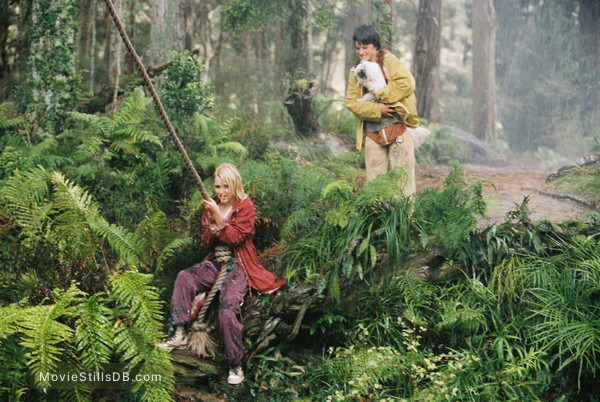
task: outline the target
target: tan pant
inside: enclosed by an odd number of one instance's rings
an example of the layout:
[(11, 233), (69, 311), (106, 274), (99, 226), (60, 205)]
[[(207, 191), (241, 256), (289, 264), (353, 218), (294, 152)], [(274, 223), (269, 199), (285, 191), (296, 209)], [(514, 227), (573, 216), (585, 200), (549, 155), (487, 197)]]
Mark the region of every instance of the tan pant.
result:
[(386, 147), (381, 147), (369, 137), (365, 137), (366, 180), (372, 180), (381, 174), (383, 174), (396, 167), (400, 167), (404, 168), (406, 174), (400, 181), (399, 186), (406, 197), (410, 196), (416, 192), (415, 176), (414, 138), (408, 133), (403, 134), (404, 141), (399, 144), (395, 142)]

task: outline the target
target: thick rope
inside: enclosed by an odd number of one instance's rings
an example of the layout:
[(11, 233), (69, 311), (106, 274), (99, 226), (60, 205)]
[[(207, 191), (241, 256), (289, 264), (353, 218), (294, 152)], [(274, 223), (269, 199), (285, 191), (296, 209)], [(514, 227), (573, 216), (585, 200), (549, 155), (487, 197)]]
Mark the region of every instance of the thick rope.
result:
[[(186, 164), (192, 173), (204, 199), (207, 200), (211, 199), (203, 184), (202, 179), (193, 165), (186, 151), (172, 125), (149, 76), (141, 60), (131, 42), (126, 32), (118, 14), (111, 0), (104, 0), (107, 6), (110, 14), (125, 44), (128, 51), (135, 62), (137, 67), (142, 75), (146, 86), (150, 92), (156, 106), (169, 134), (176, 145)], [(208, 295), (206, 301), (192, 325), (192, 330), (197, 331), (206, 331), (204, 321), (207, 309), (219, 289), (227, 275), (228, 263), (231, 257), (231, 250), (225, 247), (215, 249), (217, 256), (217, 260), (222, 263), (222, 267), (216, 281)]]
[(131, 42), (127, 34), (115, 8), (111, 0), (104, 0), (107, 6), (113, 20), (125, 44), (128, 51), (132, 57), (144, 80), (146, 86), (150, 92), (153, 99), (159, 111), (161, 117), (172, 139), (176, 145), (186, 164), (192, 173), (195, 179), (204, 199), (209, 201), (210, 197), (204, 186), (200, 176), (194, 167), (185, 149), (175, 131), (159, 98), (152, 82), (141, 60)]
[(205, 316), (211, 303), (226, 277), (228, 272), (227, 267), (228, 263), (231, 258), (231, 249), (224, 246), (217, 246), (215, 249), (215, 259), (222, 264), (222, 267), (213, 286), (210, 291), (196, 318), (192, 324), (190, 330), (195, 331), (200, 330), (205, 320)]

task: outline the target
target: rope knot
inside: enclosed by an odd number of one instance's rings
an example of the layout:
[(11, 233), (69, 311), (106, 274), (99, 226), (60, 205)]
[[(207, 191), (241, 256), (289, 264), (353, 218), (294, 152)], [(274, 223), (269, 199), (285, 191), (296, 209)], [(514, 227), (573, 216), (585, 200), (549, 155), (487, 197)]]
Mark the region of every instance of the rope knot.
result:
[(217, 262), (223, 263), (227, 262), (231, 259), (232, 255), (232, 250), (228, 247), (221, 245), (215, 247), (215, 258)]

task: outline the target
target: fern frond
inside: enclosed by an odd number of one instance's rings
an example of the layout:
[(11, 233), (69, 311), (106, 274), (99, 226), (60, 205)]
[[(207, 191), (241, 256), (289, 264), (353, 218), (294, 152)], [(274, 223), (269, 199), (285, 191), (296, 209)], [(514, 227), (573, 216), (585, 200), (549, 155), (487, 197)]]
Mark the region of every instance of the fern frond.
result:
[(138, 242), (134, 235), (128, 232), (124, 229), (116, 225), (109, 223), (101, 217), (98, 217), (89, 223), (92, 230), (97, 234), (108, 241), (109, 244), (116, 255), (131, 265), (135, 265), (139, 260), (143, 250), (144, 250), (144, 246)]
[(119, 136), (125, 139), (123, 140), (132, 144), (136, 143), (152, 143), (157, 145), (162, 148), (162, 142), (158, 136), (145, 129), (141, 126), (139, 122), (132, 123), (132, 124), (118, 129)]
[(139, 381), (134, 384), (132, 391), (137, 391), (141, 389), (140, 400), (144, 401), (169, 402), (173, 400), (168, 391), (173, 391), (175, 380), (173, 374), (173, 367), (168, 353), (158, 348), (152, 348), (146, 356), (146, 359), (138, 374), (139, 378), (150, 378), (155, 380), (149, 381)]
[(49, 192), (48, 180), (49, 174), (43, 167), (39, 166), (21, 174), (20, 170), (15, 170), (14, 175), (8, 179), (0, 190), (0, 198), (6, 209), (8, 217), (19, 226), (23, 228), (22, 234), (25, 238), (34, 242), (39, 233), (43, 231), (43, 227), (49, 224), (53, 210), (53, 205), (47, 199)]
[(353, 190), (351, 185), (344, 181), (338, 180), (330, 183), (326, 185), (323, 189), (321, 193), (321, 198), (322, 200), (331, 204), (337, 204), (338, 202), (351, 200), (354, 196)]
[(111, 310), (102, 304), (103, 300), (100, 295), (96, 294), (87, 299), (79, 306), (77, 311), (79, 318), (76, 323), (76, 327), (74, 339), (79, 356), (84, 369), (92, 372), (101, 371), (102, 364), (110, 362), (111, 354), (114, 347), (111, 328)]
[(65, 348), (62, 342), (67, 342), (73, 337), (73, 330), (68, 326), (58, 321), (59, 319), (72, 314), (72, 305), (75, 300), (84, 294), (73, 284), (64, 294), (58, 295), (56, 304), (38, 306), (24, 309), (18, 324), (22, 332), (21, 345), (29, 349), (27, 356), (30, 369), (39, 388), (48, 388), (51, 384), (40, 375), (48, 373), (55, 373)]
[(54, 195), (58, 208), (64, 210), (70, 210), (75, 211), (87, 219), (92, 220), (96, 218), (99, 214), (98, 205), (92, 201), (92, 196), (80, 187), (67, 179), (59, 172), (56, 171), (51, 174), (51, 180), (55, 186)]
[(145, 251), (159, 247), (160, 243), (164, 244), (165, 235), (171, 235), (166, 231), (167, 223), (167, 218), (166, 214), (155, 206), (149, 206), (145, 218), (137, 225), (134, 235), (139, 242), (143, 242)]
[(132, 271), (127, 271), (123, 273), (113, 275), (110, 279), (112, 287), (111, 299), (117, 304), (126, 308), (126, 309), (138, 327), (147, 328), (150, 336), (148, 340), (153, 342), (158, 340), (158, 332), (162, 326), (162, 312), (161, 314), (162, 303), (158, 294), (157, 289), (149, 284), (149, 282), (153, 276)]
[(140, 121), (142, 116), (148, 112), (148, 105), (152, 102), (150, 98), (144, 96), (142, 87), (137, 87), (124, 100), (114, 118), (115, 125), (122, 127), (132, 123), (136, 125)]
[(11, 306), (6, 307), (0, 307), (0, 340), (6, 339), (10, 335), (18, 331), (17, 323), (18, 323), (23, 310), (22, 308), (18, 308)]
[(1, 116), (0, 121), (0, 129), (3, 130), (7, 130), (18, 126), (24, 123), (24, 119), (22, 118), (6, 118), (3, 116)]
[(87, 135), (82, 138), (82, 142), (77, 146), (75, 154), (76, 157), (81, 160), (87, 160), (96, 156), (97, 155), (101, 155), (104, 147), (105, 140), (101, 137), (93, 135)]
[(140, 152), (139, 148), (130, 140), (126, 139), (119, 139), (112, 142), (110, 146), (114, 151), (120, 151), (130, 155), (137, 156)]
[(100, 130), (105, 137), (110, 136), (113, 131), (115, 127), (115, 123), (111, 119), (107, 117), (99, 116), (77, 112), (70, 112), (69, 115), (73, 120), (78, 121)]
[(142, 399), (147, 400), (168, 398), (166, 391), (173, 388), (174, 381), (172, 364), (168, 353), (153, 346), (159, 341), (159, 336), (162, 325), (161, 301), (157, 289), (149, 284), (152, 276), (131, 271), (127, 271), (110, 277), (112, 288), (111, 299), (115, 304), (118, 310), (121, 310), (128, 315), (121, 315), (114, 329), (115, 352), (119, 353), (121, 362), (126, 363), (126, 369), (132, 371), (137, 367), (144, 374), (160, 375), (160, 382), (139, 382), (134, 384), (133, 391), (143, 391)]
[(194, 117), (194, 121), (197, 126), (198, 126), (200, 133), (206, 136), (208, 134), (209, 130), (209, 124), (212, 120), (210, 118), (201, 114), (196, 114)]
[(230, 142), (221, 143), (216, 146), (217, 150), (228, 152), (232, 153), (232, 154), (236, 155), (242, 159), (244, 159), (248, 156), (249, 152), (247, 148), (242, 145), (241, 143), (237, 142), (230, 141)]
[(28, 359), (28, 364), (37, 384), (38, 388), (47, 388), (51, 385), (49, 381), (45, 381), (40, 375), (41, 374), (56, 372), (61, 356), (64, 351), (64, 347), (60, 344), (69, 340), (72, 336), (73, 330), (68, 326), (58, 322), (53, 318), (55, 305), (49, 306), (40, 306), (26, 310), (26, 314), (21, 318), (20, 326), (23, 334), (21, 345), (30, 350), (26, 355)]
[(158, 258), (156, 267), (157, 271), (162, 270), (164, 263), (178, 251), (185, 247), (193, 244), (192, 238), (182, 238), (180, 239), (175, 239), (168, 244), (168, 245), (164, 247), (160, 254)]

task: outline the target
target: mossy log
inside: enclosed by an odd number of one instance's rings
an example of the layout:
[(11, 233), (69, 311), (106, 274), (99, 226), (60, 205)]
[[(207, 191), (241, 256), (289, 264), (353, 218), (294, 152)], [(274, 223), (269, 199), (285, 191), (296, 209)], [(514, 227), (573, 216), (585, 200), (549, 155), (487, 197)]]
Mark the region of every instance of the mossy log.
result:
[[(317, 293), (316, 288), (312, 286), (295, 286), (284, 288), (272, 295), (260, 295), (253, 292), (246, 297), (242, 310), (244, 325), (244, 340), (246, 348), (245, 364), (249, 363), (259, 354), (269, 347), (284, 342), (291, 342), (298, 334), (305, 315), (317, 312), (328, 302), (327, 296)], [(226, 376), (227, 365), (223, 360), (220, 353), (215, 360), (204, 359), (194, 355), (188, 350), (177, 350), (172, 353), (178, 383), (191, 387), (210, 378)], [(396, 272), (408, 272), (416, 279), (429, 282), (437, 282), (454, 279), (460, 270), (438, 253), (431, 251), (412, 254), (408, 256)], [(215, 304), (207, 317), (209, 324), (209, 331), (215, 340), (219, 340)]]
[[(114, 83), (108, 83), (102, 87), (99, 91), (78, 102), (76, 107), (79, 112), (91, 114), (101, 112), (105, 112), (112, 103), (114, 99), (114, 94), (115, 88)], [(119, 79), (118, 97), (121, 96), (133, 88), (144, 85), (144, 81), (137, 71), (135, 73), (124, 76)], [(148, 75), (152, 78), (159, 75), (168, 67), (173, 63), (170, 60), (157, 65), (146, 68)], [(199, 54), (200, 48), (196, 47), (190, 51), (194, 55)]]
[[(318, 309), (323, 303), (325, 296), (317, 294), (315, 287), (287, 287), (270, 296), (259, 295), (253, 292), (247, 296), (242, 307), (242, 312), (244, 324), (244, 340), (246, 348), (246, 354), (245, 363), (247, 364), (258, 354), (276, 343), (291, 341), (296, 337), (303, 319), (306, 313)], [(192, 387), (213, 377), (225, 376), (227, 366), (220, 354), (213, 360), (206, 359), (196, 356), (190, 351), (186, 349), (180, 349), (172, 352), (176, 378), (183, 387)], [(215, 341), (219, 341), (218, 326), (216, 321), (215, 306), (211, 306), (211, 310), (207, 318), (209, 325), (209, 331)]]
[(408, 272), (415, 279), (426, 282), (437, 283), (449, 280), (456, 279), (460, 271), (460, 267), (450, 261), (440, 253), (434, 251), (420, 252), (411, 254), (407, 256), (400, 267), (400, 272)]

